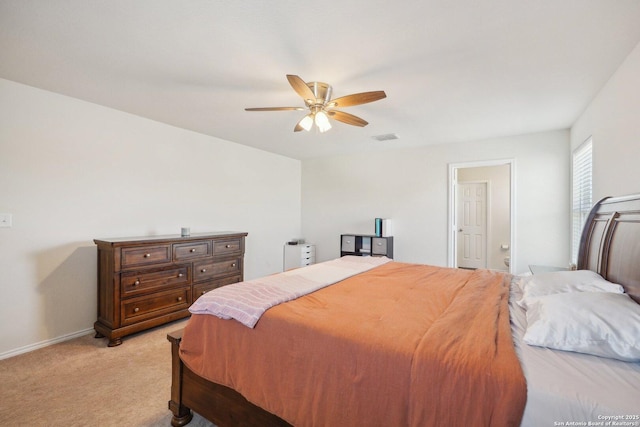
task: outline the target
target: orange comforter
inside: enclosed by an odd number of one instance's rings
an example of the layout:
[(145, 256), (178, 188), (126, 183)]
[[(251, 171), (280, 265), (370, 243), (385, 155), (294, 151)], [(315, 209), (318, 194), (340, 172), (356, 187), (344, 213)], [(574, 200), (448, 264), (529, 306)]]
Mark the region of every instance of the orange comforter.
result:
[(265, 313), (253, 330), (234, 320), (222, 320), (212, 315), (193, 315), (185, 329), (180, 348), (181, 358), (190, 369), (208, 380), (234, 388), (252, 402), (296, 426), (515, 426), (520, 423), (526, 399), (526, 383), (512, 343), (508, 310), (509, 275), (482, 270), (471, 271), (392, 262), (297, 299), (272, 308)]

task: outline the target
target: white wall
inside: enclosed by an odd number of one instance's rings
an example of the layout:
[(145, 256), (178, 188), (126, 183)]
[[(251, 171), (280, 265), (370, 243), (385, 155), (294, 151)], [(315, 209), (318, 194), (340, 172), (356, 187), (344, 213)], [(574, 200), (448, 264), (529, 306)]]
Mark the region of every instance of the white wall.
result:
[(282, 244), (292, 236), (300, 235), (301, 167), (298, 161), (170, 126), (85, 102), (0, 79), (0, 213), (13, 213), (13, 228), (0, 228), (0, 358), (66, 336), (90, 329), (96, 319), (96, 251), (92, 239), (101, 238), (179, 233), (180, 227), (190, 225), (192, 232), (233, 230), (249, 232), (246, 244), (245, 277), (250, 279), (282, 270)]
[(304, 160), (302, 164), (302, 232), (307, 241), (317, 243), (317, 256), (320, 261), (339, 256), (339, 234), (344, 233), (373, 233), (374, 217), (393, 218), (394, 238), (394, 258), (399, 261), (423, 263), (443, 266), (447, 265), (448, 175), (448, 164), (499, 159), (515, 159), (514, 176), (516, 188), (516, 272), (525, 272), (530, 264), (569, 265), (569, 172), (570, 156), (568, 131), (549, 132), (456, 144), (446, 144), (354, 156), (345, 156)]
[(571, 130), (571, 145), (574, 149), (589, 137), (593, 136), (593, 180), (594, 202), (604, 197), (640, 193), (640, 45), (639, 43), (609, 80), (575, 123)]

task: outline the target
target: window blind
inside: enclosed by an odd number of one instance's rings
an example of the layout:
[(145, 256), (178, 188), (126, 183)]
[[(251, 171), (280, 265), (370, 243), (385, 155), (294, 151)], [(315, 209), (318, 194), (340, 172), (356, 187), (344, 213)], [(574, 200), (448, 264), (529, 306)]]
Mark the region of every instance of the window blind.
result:
[(590, 138), (573, 152), (572, 169), (572, 262), (577, 263), (578, 253), (582, 230), (590, 211), (592, 204), (592, 139)]

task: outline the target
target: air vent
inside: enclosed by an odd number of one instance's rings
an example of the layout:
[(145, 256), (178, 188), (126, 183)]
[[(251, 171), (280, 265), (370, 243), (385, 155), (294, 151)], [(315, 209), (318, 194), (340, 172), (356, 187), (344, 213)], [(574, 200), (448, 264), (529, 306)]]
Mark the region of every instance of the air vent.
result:
[(399, 139), (398, 135), (394, 133), (389, 133), (391, 134), (385, 134), (374, 136), (372, 136), (372, 139), (374, 139), (378, 141), (386, 141)]

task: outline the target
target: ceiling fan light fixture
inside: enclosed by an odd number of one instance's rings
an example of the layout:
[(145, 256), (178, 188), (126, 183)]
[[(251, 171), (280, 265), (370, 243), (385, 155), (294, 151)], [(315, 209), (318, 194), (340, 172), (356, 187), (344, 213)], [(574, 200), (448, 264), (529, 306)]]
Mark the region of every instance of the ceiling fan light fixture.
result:
[(303, 118), (299, 123), (300, 126), (306, 131), (310, 131), (310, 130), (314, 123), (313, 114), (309, 114)]
[(322, 110), (315, 113), (315, 123), (321, 133), (323, 133), (327, 131), (332, 127), (329, 121), (327, 114), (323, 111)]
[(329, 84), (321, 82), (306, 82), (296, 75), (287, 74), (287, 79), (294, 90), (304, 101), (306, 108), (298, 107), (273, 107), (245, 108), (246, 111), (271, 111), (310, 110), (308, 114), (299, 121), (294, 128), (294, 133), (303, 130), (310, 131), (314, 123), (320, 132), (324, 133), (332, 128), (329, 118), (350, 125), (364, 127), (369, 123), (354, 115), (335, 109), (374, 102), (387, 97), (384, 91), (374, 91), (357, 93), (340, 97), (332, 100), (332, 88)]

